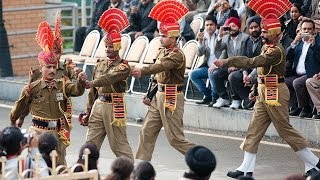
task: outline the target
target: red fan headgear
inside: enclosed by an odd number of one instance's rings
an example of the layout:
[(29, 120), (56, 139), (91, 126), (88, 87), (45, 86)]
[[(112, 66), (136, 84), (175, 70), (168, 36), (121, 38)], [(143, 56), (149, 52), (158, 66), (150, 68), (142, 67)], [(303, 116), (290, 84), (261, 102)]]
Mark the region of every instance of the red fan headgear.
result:
[(291, 2), (288, 0), (280, 0), (282, 1), (276, 0), (251, 0), (248, 5), (251, 9), (258, 13), (262, 18), (262, 30), (267, 31), (269, 36), (281, 34), (281, 25), (279, 19), (279, 18), (287, 12), (292, 6)]
[(53, 51), (57, 54), (59, 53), (60, 55), (62, 52), (63, 44), (63, 40), (61, 36), (61, 17), (59, 12), (57, 12), (56, 17), (55, 24), (54, 37), (55, 35), (53, 47)]
[(49, 65), (57, 65), (58, 61), (56, 60), (55, 55), (52, 51), (53, 51), (54, 36), (52, 31), (48, 22), (44, 21), (39, 24), (38, 30), (36, 36), (36, 40), (40, 46), (43, 50), (43, 51), (38, 54), (38, 58), (39, 64), (40, 66)]
[(160, 33), (169, 37), (178, 37), (180, 34), (180, 28), (178, 22), (188, 11), (187, 7), (186, 7), (181, 3), (175, 0), (165, 0), (157, 3), (152, 9), (149, 15), (149, 17), (150, 17), (158, 21), (160, 21)]
[(106, 43), (112, 43), (114, 48), (114, 50), (120, 50), (121, 48), (121, 36), (120, 32), (129, 27), (129, 22), (124, 12), (116, 8), (112, 8), (110, 9), (105, 11), (100, 18), (98, 22), (98, 25), (106, 31), (107, 33)]

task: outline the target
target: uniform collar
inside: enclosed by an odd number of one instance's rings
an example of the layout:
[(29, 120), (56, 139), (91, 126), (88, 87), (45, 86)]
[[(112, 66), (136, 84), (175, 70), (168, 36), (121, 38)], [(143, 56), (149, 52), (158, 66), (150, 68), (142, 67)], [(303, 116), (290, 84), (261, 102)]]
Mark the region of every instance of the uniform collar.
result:
[[(41, 79), (40, 85), (40, 89), (43, 89), (47, 87), (47, 84), (44, 79)], [(56, 80), (52, 80), (54, 81), (54, 85), (53, 88), (54, 86), (57, 90), (58, 88)]]

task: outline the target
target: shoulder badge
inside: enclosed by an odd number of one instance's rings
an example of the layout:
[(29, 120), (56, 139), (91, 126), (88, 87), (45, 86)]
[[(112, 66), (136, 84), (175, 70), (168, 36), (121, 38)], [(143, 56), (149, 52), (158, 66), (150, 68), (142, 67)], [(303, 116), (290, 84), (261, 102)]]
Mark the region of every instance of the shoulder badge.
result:
[(273, 45), (274, 46), (269, 46), (266, 51), (266, 54), (271, 54), (275, 52), (276, 50), (275, 46)]
[(127, 66), (129, 65), (122, 63), (118, 65), (117, 68), (119, 70), (123, 70), (129, 67)]

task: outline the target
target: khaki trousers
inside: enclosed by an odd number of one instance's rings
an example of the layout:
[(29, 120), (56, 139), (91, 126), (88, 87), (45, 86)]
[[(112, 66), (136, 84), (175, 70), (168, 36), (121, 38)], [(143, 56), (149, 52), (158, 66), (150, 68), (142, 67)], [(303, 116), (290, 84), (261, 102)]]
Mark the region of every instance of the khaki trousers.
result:
[(92, 108), (91, 114), (89, 118), (89, 122), (88, 129), (86, 137), (86, 141), (94, 144), (98, 147), (99, 151), (106, 135), (108, 139), (110, 147), (113, 152), (117, 157), (121, 156), (125, 156), (133, 160), (133, 154), (127, 138), (126, 131), (126, 126), (118, 127), (119, 126), (114, 126), (110, 123), (113, 121), (113, 108), (112, 104), (107, 102), (103, 102), (97, 99), (94, 104)]
[(153, 99), (149, 108), (143, 125), (140, 131), (138, 150), (137, 149), (136, 159), (139, 159), (147, 161), (151, 160), (155, 145), (156, 140), (161, 129), (163, 127), (168, 140), (171, 146), (172, 146), (177, 150), (184, 155), (189, 149), (196, 145), (187, 140), (184, 135), (183, 130), (183, 124), (184, 102), (184, 97), (183, 93), (177, 93), (177, 99), (176, 108), (173, 114), (170, 110), (164, 107), (165, 94), (161, 92), (157, 92), (156, 96)]
[(288, 105), (289, 97), (289, 91), (285, 83), (280, 83), (278, 89), (279, 87), (279, 101), (282, 106), (270, 106), (265, 103), (265, 86), (259, 83), (258, 90), (259, 95), (255, 104), (254, 109), (253, 117), (249, 125), (246, 137), (245, 138), (240, 147), (243, 150), (252, 153), (257, 153), (258, 146), (265, 133), (271, 122), (272, 122), (280, 136), (282, 138), (288, 143), (295, 152), (304, 148), (307, 147), (308, 143), (306, 139), (301, 136), (289, 123)]
[(318, 114), (320, 111), (320, 80), (318, 79), (313, 78), (309, 78), (308, 80), (307, 78), (306, 85), (307, 89), (313, 103), (314, 103), (314, 107), (316, 108)]
[(62, 165), (67, 165), (65, 157), (66, 157), (66, 148), (67, 148), (66, 146), (59, 138), (58, 132), (53, 130), (45, 130), (37, 128), (31, 126), (29, 129), (29, 132), (35, 132), (40, 135), (40, 133), (52, 133), (59, 141), (59, 143), (57, 149), (57, 155), (58, 153), (57, 162), (57, 166)]

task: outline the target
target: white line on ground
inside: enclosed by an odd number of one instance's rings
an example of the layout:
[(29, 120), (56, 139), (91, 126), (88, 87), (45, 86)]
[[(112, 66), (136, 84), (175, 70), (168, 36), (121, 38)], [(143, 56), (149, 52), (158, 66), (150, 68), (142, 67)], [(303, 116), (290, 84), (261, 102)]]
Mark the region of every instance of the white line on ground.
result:
[[(233, 140), (243, 141), (243, 138), (228, 136), (221, 135), (209, 133), (201, 132), (196, 131), (184, 130), (185, 133), (190, 134), (204, 136), (210, 137), (221, 138)], [(275, 146), (284, 147), (290, 148), (290, 146), (286, 144), (277, 143), (265, 141), (262, 141), (259, 143), (263, 144)], [(12, 105), (2, 104), (0, 102), (0, 108), (6, 108), (11, 109), (13, 107)], [(127, 125), (131, 126), (140, 127), (143, 125), (139, 124), (138, 124), (127, 122)], [(310, 148), (311, 151), (320, 152), (320, 149)], [(78, 118), (78, 115), (74, 115), (73, 113), (72, 117), (77, 118)]]

